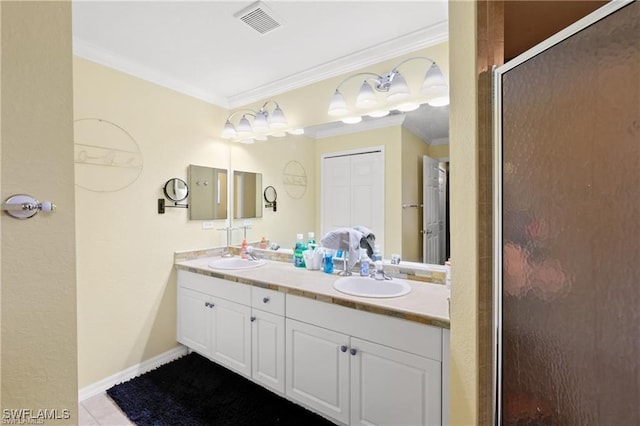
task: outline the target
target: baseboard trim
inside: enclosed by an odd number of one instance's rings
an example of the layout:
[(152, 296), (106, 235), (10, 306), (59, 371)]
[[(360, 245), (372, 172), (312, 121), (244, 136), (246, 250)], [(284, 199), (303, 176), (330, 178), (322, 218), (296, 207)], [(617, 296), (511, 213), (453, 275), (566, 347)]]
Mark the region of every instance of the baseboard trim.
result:
[(108, 389), (117, 384), (131, 379), (147, 372), (176, 359), (188, 353), (188, 348), (184, 346), (179, 346), (175, 348), (165, 352), (143, 362), (130, 367), (95, 383), (80, 389), (78, 398), (80, 402), (106, 391)]

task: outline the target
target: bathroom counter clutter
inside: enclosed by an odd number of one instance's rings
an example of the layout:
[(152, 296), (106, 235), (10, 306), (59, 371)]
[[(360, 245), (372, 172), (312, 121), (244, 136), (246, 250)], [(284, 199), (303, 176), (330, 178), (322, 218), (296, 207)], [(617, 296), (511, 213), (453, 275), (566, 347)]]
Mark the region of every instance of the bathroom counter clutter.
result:
[(333, 283), (341, 277), (336, 270), (331, 274), (294, 267), (292, 263), (273, 260), (267, 260), (265, 265), (256, 268), (223, 270), (210, 268), (209, 264), (220, 257), (205, 256), (187, 260), (176, 260), (175, 267), (178, 269), (219, 278), (245, 285), (250, 285), (317, 300), (350, 308), (394, 317), (448, 329), (450, 324), (449, 315), (449, 300), (450, 292), (445, 285), (410, 280), (411, 292), (404, 296), (389, 298), (375, 298), (354, 296), (334, 290)]

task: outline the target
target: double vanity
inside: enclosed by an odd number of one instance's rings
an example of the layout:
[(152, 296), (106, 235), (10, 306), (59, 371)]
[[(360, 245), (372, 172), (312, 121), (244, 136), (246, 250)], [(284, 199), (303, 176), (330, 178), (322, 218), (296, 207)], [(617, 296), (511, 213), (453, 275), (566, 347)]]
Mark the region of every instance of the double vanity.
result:
[(234, 257), (221, 257), (227, 248), (177, 254), (175, 258), (178, 289), (177, 340), (191, 349), (247, 377), (274, 392), (300, 404), (340, 424), (379, 424), (436, 425), (447, 424), (448, 391), (449, 293), (444, 284), (442, 271), (433, 271), (424, 265), (385, 265), (385, 270), (397, 279), (384, 283), (365, 277), (342, 278), (337, 273), (331, 274), (294, 267), (286, 254), (266, 251), (258, 254), (265, 259), (249, 261)]

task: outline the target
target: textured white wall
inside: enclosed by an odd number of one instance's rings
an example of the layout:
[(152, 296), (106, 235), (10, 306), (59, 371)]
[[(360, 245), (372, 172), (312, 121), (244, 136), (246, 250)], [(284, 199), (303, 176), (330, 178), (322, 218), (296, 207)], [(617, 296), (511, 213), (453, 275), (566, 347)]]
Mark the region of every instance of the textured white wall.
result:
[(476, 54), (476, 2), (452, 1), (449, 5), (450, 65), (451, 70), (450, 83), (451, 102), (450, 111), (450, 150), (451, 242), (452, 272), (450, 371), (451, 386), (450, 401), (450, 419), (452, 425), (478, 425), (478, 350), (477, 335), (478, 301), (478, 192), (477, 97)]
[(42, 213), (28, 220), (17, 220), (2, 214), (1, 260), (2, 382), (2, 409), (55, 410), (61, 419), (49, 423), (72, 424), (77, 423), (76, 316), (76, 289), (73, 161), (71, 23), (71, 4), (67, 2), (1, 2), (0, 6), (2, 55), (1, 84), (2, 97), (1, 140), (2, 157), (1, 180), (2, 200), (16, 193), (26, 193), (43, 200), (53, 200), (59, 208), (51, 214)]

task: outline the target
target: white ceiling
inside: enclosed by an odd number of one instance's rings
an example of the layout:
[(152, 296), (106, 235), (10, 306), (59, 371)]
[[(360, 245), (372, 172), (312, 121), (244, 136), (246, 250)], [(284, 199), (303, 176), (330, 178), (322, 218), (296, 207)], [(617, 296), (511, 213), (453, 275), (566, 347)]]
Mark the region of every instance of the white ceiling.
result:
[[(261, 4), (265, 11), (282, 25), (262, 35), (233, 15), (254, 3), (250, 1), (73, 1), (73, 48), (76, 55), (226, 108), (233, 108), (357, 69), (447, 40), (447, 0), (381, 1), (266, 1)], [(437, 123), (431, 123), (429, 127), (438, 127)]]

